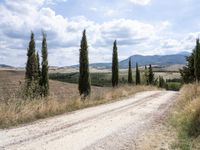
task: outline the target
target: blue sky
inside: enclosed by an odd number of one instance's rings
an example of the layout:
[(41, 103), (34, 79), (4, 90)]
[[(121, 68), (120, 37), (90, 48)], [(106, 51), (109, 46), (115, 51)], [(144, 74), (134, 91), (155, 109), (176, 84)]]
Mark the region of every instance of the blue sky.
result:
[(49, 54), (49, 61), (50, 65), (59, 66), (64, 66), (77, 64), (79, 59), (79, 47), (81, 36), (83, 29), (87, 29), (87, 34), (89, 46), (89, 55), (90, 63), (99, 62), (110, 62), (112, 55), (112, 45), (114, 40), (118, 39), (119, 59), (122, 60), (134, 54), (152, 55), (155, 54), (172, 54), (184, 51), (190, 52), (193, 48), (195, 43), (195, 39), (199, 36), (200, 32), (200, 3), (196, 0), (121, 0), (33, 0), (0, 0), (0, 64), (6, 64), (16, 66), (24, 66), (26, 62), (26, 54), (31, 31), (35, 32), (35, 37), (38, 51), (41, 52), (41, 31), (44, 30), (47, 34)]

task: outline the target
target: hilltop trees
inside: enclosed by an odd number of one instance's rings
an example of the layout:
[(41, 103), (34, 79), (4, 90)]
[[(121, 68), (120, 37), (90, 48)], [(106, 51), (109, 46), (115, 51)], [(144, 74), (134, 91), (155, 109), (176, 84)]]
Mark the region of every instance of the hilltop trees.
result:
[(131, 60), (131, 59), (130, 57), (129, 62), (128, 75), (128, 83), (131, 84), (133, 83), (132, 74)]
[(153, 85), (154, 83), (154, 75), (151, 64), (149, 66), (148, 81), (150, 85)]
[(115, 87), (118, 85), (118, 82), (119, 78), (118, 80), (119, 76), (118, 63), (118, 57), (117, 46), (117, 42), (115, 39), (113, 46), (113, 50), (112, 65), (112, 86)]
[(42, 90), (41, 91), (41, 95), (45, 97), (49, 95), (49, 83), (48, 68), (48, 53), (47, 49), (46, 34), (44, 33), (43, 32), (42, 48), (42, 68), (41, 72), (40, 85)]
[[(34, 34), (35, 33), (31, 32), (31, 36), (28, 49), (27, 56), (26, 70), (25, 77), (26, 82), (25, 93), (26, 97), (31, 98), (35, 98), (41, 95), (46, 96), (48, 95), (48, 88), (49, 90), (48, 83), (48, 66), (47, 53), (46, 36), (44, 37), (43, 35), (43, 44), (42, 42), (44, 48), (42, 48), (42, 53), (43, 57), (42, 62), (42, 71), (41, 73), (40, 64), (39, 55), (40, 54), (36, 53), (35, 46)], [(44, 93), (45, 90), (45, 95)]]
[(140, 73), (138, 66), (138, 63), (136, 63), (136, 85), (137, 85), (141, 84)]
[(79, 63), (80, 61), (79, 71), (80, 75), (79, 73), (79, 83), (78, 87), (80, 95), (84, 95), (84, 97), (88, 96), (91, 92), (90, 78), (89, 69), (88, 51), (88, 47), (86, 35), (86, 30), (84, 30), (83, 33), (80, 46), (80, 56)]

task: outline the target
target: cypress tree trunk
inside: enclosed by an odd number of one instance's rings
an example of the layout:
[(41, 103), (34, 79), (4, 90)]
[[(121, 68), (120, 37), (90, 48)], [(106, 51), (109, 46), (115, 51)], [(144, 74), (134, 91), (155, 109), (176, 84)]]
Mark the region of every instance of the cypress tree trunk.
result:
[(118, 57), (117, 46), (117, 42), (115, 39), (113, 46), (113, 51), (112, 66), (112, 86), (114, 87), (118, 86), (119, 71), (118, 68)]
[(149, 66), (149, 84), (152, 85), (153, 85), (154, 81), (154, 75), (151, 64)]
[(136, 63), (136, 85), (140, 85), (141, 84), (140, 73), (138, 66), (138, 63)]
[(48, 63), (48, 52), (47, 48), (46, 35), (47, 34), (43, 33), (42, 49), (42, 64), (41, 79), (40, 83), (42, 90), (42, 96), (46, 97), (47, 96), (49, 95), (49, 81), (48, 68), (49, 70)]
[(79, 83), (78, 87), (80, 95), (83, 95), (85, 97), (89, 95), (90, 95), (91, 91), (90, 79), (89, 68), (88, 51), (88, 47), (86, 35), (86, 29), (85, 31), (84, 29), (83, 34), (80, 47), (80, 53), (79, 64), (80, 62), (79, 71)]
[(133, 83), (132, 74), (131, 60), (131, 58), (129, 59), (129, 63), (128, 76), (128, 83), (131, 84)]

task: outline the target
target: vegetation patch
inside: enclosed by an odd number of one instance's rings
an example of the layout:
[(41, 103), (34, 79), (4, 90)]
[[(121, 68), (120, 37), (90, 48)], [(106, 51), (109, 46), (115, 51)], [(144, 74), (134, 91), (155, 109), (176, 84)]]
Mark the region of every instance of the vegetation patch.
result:
[(171, 116), (170, 121), (175, 128), (177, 129), (178, 133), (179, 142), (175, 144), (175, 148), (176, 147), (182, 150), (199, 150), (200, 148), (200, 99), (200, 85), (190, 84), (186, 85), (184, 85), (180, 92), (180, 94)]

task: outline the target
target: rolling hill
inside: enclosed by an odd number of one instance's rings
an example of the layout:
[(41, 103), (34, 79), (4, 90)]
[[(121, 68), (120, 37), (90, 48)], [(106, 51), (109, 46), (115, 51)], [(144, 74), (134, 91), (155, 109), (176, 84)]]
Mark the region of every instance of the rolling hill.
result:
[[(131, 58), (133, 66), (135, 66), (135, 63), (138, 62), (140, 67), (141, 66), (142, 66), (151, 64), (155, 66), (162, 67), (166, 67), (174, 65), (185, 65), (186, 63), (186, 59), (184, 58), (190, 54), (191, 53), (185, 52), (183, 52), (181, 53), (169, 55), (156, 55), (148, 56), (138, 55), (134, 55), (126, 59), (119, 62), (119, 66), (121, 69), (125, 69), (128, 68), (128, 64), (129, 58)], [(93, 68), (100, 69), (107, 69), (111, 68), (112, 64), (110, 63), (93, 63), (95, 64), (91, 64), (89, 65)], [(78, 65), (74, 66), (72, 67), (77, 67)]]

